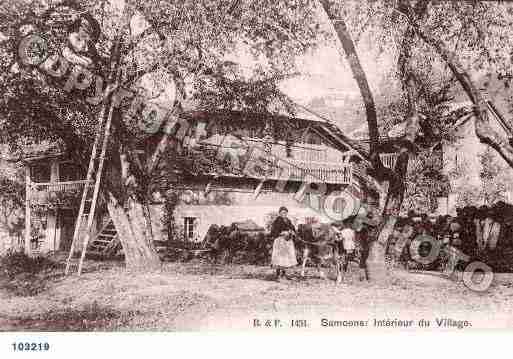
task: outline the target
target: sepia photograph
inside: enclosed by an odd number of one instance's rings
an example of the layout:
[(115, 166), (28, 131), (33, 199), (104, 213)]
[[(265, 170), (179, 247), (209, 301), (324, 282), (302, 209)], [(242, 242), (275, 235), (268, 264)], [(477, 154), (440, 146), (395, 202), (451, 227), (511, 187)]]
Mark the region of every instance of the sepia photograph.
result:
[(513, 90), (513, 3), (495, 1), (351, 0), (0, 0), (0, 306), (0, 333), (12, 335), (5, 348), (14, 356), (18, 352), (50, 352), (56, 344), (35, 333), (218, 332), (272, 333), (403, 332), (459, 333), (485, 329), (513, 329)]

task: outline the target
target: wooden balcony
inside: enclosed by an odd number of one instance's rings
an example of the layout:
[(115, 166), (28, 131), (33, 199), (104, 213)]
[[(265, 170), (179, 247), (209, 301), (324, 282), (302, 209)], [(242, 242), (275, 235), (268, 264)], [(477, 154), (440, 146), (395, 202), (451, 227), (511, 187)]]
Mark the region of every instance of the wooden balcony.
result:
[[(395, 165), (397, 161), (398, 155), (397, 153), (387, 153), (383, 154), (380, 154), (380, 157), (384, 166), (390, 169), (394, 169)], [(411, 172), (416, 170), (415, 167), (417, 160), (416, 156), (412, 155), (410, 155), (410, 157), (408, 161), (408, 173), (412, 173)]]
[(385, 167), (390, 169), (394, 169), (397, 160), (398, 154), (396, 153), (388, 153), (384, 154), (380, 154), (380, 158), (382, 162)]
[(57, 193), (76, 193), (80, 194), (82, 191), (87, 180), (82, 180), (78, 181), (54, 182), (39, 183), (31, 182), (29, 187), (31, 192), (27, 194), (31, 202), (39, 204), (44, 204), (50, 201), (51, 197), (57, 195)]
[[(261, 179), (291, 181), (303, 181), (316, 183), (337, 184), (350, 184), (352, 181), (352, 167), (350, 164), (341, 162), (325, 162), (300, 160), (275, 156), (274, 154), (268, 155), (260, 149), (254, 149), (246, 160), (242, 176)], [(258, 170), (261, 167), (262, 171)], [(253, 162), (254, 166), (250, 163)]]
[[(334, 184), (350, 184), (352, 179), (351, 165), (344, 165), (333, 163), (321, 163), (297, 161), (289, 161), (279, 160), (265, 176), (267, 179), (278, 180), (303, 181), (319, 183)], [(256, 177), (265, 177), (256, 175)]]
[[(203, 159), (217, 164), (204, 175), (231, 177), (244, 177), (273, 180), (296, 181), (307, 181), (331, 184), (352, 184), (352, 176), (351, 165), (344, 160), (344, 155), (337, 150), (324, 145), (302, 144), (293, 144), (288, 146), (283, 142), (273, 142), (271, 146), (271, 153), (264, 151), (265, 145), (261, 139), (247, 138), (237, 138), (233, 136), (215, 136), (206, 140), (194, 144), (190, 147), (186, 147), (184, 156), (194, 155), (195, 151), (202, 151), (210, 153)], [(227, 170), (218, 165), (219, 159), (229, 156), (234, 168)], [(246, 170), (253, 167), (250, 162), (255, 162), (258, 168), (262, 163), (262, 158), (266, 164), (265, 171)]]

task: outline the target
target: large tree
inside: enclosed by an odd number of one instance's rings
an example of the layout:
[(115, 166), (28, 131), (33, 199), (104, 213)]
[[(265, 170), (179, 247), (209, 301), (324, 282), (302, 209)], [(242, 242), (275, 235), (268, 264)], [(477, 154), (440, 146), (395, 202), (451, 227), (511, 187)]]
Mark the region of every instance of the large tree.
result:
[(475, 132), (480, 141), (494, 149), (506, 162), (509, 166), (513, 168), (513, 128), (508, 120), (505, 124), (506, 134), (499, 133), (491, 123), (486, 97), (480, 88), (482, 84), (476, 78), (476, 74), (503, 80), (505, 85), (502, 89), (502, 93), (490, 94), (510, 99), (508, 92), (509, 84), (511, 77), (511, 60), (510, 51), (511, 45), (512, 5), (505, 3), (493, 3), (480, 1), (458, 4), (447, 4), (432, 6), (430, 17), (426, 22), (420, 22), (412, 16), (412, 6), (409, 1), (401, 1), (396, 10), (401, 13), (421, 40), (427, 45), (446, 63), (447, 67), (474, 106), (475, 118)]
[[(447, 100), (447, 86), (431, 83), (425, 75), (426, 71), (412, 61), (416, 36), (415, 27), (407, 23), (405, 26), (398, 26), (395, 15), (386, 3), (364, 2), (349, 5), (340, 1), (320, 0), (320, 5), (332, 24), (342, 49), (342, 53), (349, 64), (351, 71), (360, 91), (365, 110), (369, 136), (370, 151), (362, 154), (368, 161), (369, 175), (376, 179), (381, 189), (381, 195), (385, 198), (381, 209), (382, 223), (377, 240), (371, 248), (370, 260), (379, 266), (378, 271), (382, 271), (384, 264), (384, 250), (401, 210), (406, 192), (408, 163), (412, 155), (420, 151), (431, 151), (435, 142), (443, 137), (442, 132), (433, 130), (437, 128), (428, 122), (440, 115), (441, 107)], [(397, 67), (396, 76), (402, 84), (404, 99), (397, 114), (404, 122), (403, 138), (397, 144), (398, 156), (393, 169), (385, 167), (381, 159), (380, 133), (384, 128), (384, 119), (379, 118), (373, 94), (356, 48), (354, 37), (349, 28), (348, 23), (355, 20), (354, 11), (358, 11), (358, 23), (353, 27), (358, 28), (357, 38), (362, 33), (368, 32), (380, 43), (379, 47), (388, 47), (388, 51), (395, 51), (397, 55)], [(411, 15), (417, 22), (427, 14), (428, 1), (418, 1), (412, 9)]]
[[(278, 89), (278, 82), (293, 72), (295, 57), (314, 45), (320, 33), (311, 2), (307, 0), (278, 3), (270, 0), (248, 1), (243, 0), (193, 1), (66, 1), (49, 5), (47, 1), (27, 0), (4, 4), (0, 12), (1, 87), (3, 92), (0, 107), (2, 139), (15, 148), (25, 143), (47, 140), (62, 144), (75, 162), (87, 165), (98, 117), (121, 88), (143, 91), (145, 100), (160, 87), (161, 94), (176, 86), (176, 97), (174, 103), (158, 103), (168, 111), (157, 123), (146, 123), (149, 117), (134, 110), (129, 98), (123, 99), (113, 111), (112, 128), (102, 186), (102, 191), (125, 251), (127, 268), (143, 270), (159, 268), (159, 259), (154, 249), (148, 206), (161, 169), (163, 153), (181, 145), (176, 139), (177, 123), (183, 111), (192, 100), (197, 109), (219, 108), (267, 112), (289, 110), (286, 98)], [(67, 90), (65, 81), (42, 75), (41, 70), (20, 66), (17, 52), (20, 37), (32, 30), (46, 39), (50, 51), (59, 52), (68, 44), (70, 27), (78, 13), (86, 13), (99, 22), (98, 44), (93, 49), (91, 71), (107, 81), (99, 86), (106, 96), (100, 103), (92, 104), (80, 89)], [(253, 61), (255, 65), (248, 70), (229, 60), (241, 52), (244, 66)], [(118, 76), (117, 68), (122, 68), (122, 76)]]
[(0, 160), (0, 167), (1, 171), (0, 176), (0, 231), (7, 234), (11, 241), (15, 239), (21, 239), (24, 221), (23, 215), (24, 195), (24, 185), (22, 172), (18, 166), (14, 166), (10, 163), (6, 163)]
[[(387, 184), (388, 190), (384, 210), (385, 224), (380, 233), (378, 243), (386, 243), (405, 195), (404, 175), (408, 158), (413, 150), (418, 150), (418, 138), (427, 128), (432, 147), (451, 138), (454, 122), (450, 115), (443, 117), (436, 113), (426, 116), (437, 105), (451, 100), (447, 90), (457, 94), (462, 89), (474, 106), (475, 118), (475, 132), (480, 141), (494, 149), (509, 165), (513, 167), (513, 128), (508, 120), (504, 121), (505, 133), (500, 133), (491, 122), (486, 97), (480, 88), (494, 81), (481, 81), (485, 77), (505, 82), (500, 90), (490, 94), (510, 103), (511, 97), (508, 92), (512, 76), (510, 51), (513, 7), (509, 4), (479, 1), (467, 2), (433, 2), (425, 0), (411, 1), (405, 0), (392, 3), (380, 2), (360, 2), (357, 6), (360, 11), (358, 22), (359, 31), (349, 32), (347, 24), (353, 17), (348, 15), (347, 4), (339, 1), (320, 0), (322, 7), (332, 22), (359, 88), (365, 105), (371, 145), (369, 160), (373, 169), (370, 174)], [(393, 171), (384, 170), (379, 160), (379, 123), (371, 90), (364, 70), (360, 63), (353, 37), (359, 38), (361, 32), (368, 31), (368, 26), (380, 34), (378, 47), (394, 47), (398, 60), (398, 75), (404, 85), (404, 97), (408, 99), (404, 114), (407, 119), (405, 129), (405, 146), (399, 150), (400, 155)], [(382, 249), (375, 245), (373, 258), (382, 258)], [(438, 79), (439, 89), (435, 89), (432, 79)], [(424, 115), (429, 121), (423, 121), (419, 114)], [(475, 79), (476, 75), (481, 77), (480, 81)], [(431, 93), (426, 96), (426, 90)]]

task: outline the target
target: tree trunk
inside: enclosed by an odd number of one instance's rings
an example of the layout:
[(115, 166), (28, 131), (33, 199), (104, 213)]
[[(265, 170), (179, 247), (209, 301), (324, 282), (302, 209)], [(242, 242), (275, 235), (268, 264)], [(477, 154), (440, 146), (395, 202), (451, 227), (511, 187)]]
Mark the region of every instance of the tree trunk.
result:
[[(116, 192), (112, 187), (107, 192), (107, 208), (115, 227), (125, 255), (126, 268), (131, 271), (152, 271), (161, 269), (161, 262), (154, 246), (151, 220), (147, 203), (143, 203), (141, 199), (132, 192), (137, 186), (133, 172), (139, 167), (140, 171), (142, 166), (138, 162), (137, 154), (130, 152), (131, 146), (122, 144), (119, 148), (119, 163), (121, 176), (109, 179), (110, 184), (117, 183)], [(120, 30), (114, 45), (111, 57), (111, 82), (118, 77), (121, 54), (122, 31)], [(118, 131), (123, 132), (124, 127), (122, 118), (116, 110), (115, 115), (118, 120), (113, 122), (118, 125)], [(126, 18), (129, 19), (128, 12)]]
[(146, 271), (159, 270), (161, 267), (161, 263), (153, 243), (153, 236), (149, 211), (147, 205), (131, 197), (126, 200), (124, 206), (117, 201), (112, 194), (109, 194), (108, 209), (109, 213), (114, 224), (124, 251), (126, 265), (127, 269), (134, 271)]
[(376, 109), (371, 89), (370, 89), (365, 72), (362, 67), (351, 36), (343, 19), (337, 17), (330, 7), (329, 1), (325, 0), (321, 0), (320, 2), (324, 10), (331, 22), (337, 34), (339, 40), (345, 53), (353, 75), (359, 88), (364, 104), (366, 111), (366, 118), (368, 123), (368, 127), (370, 143), (370, 153), (376, 152), (379, 138)]
[[(172, 136), (171, 133), (178, 120), (178, 115), (181, 107), (174, 109), (163, 126), (163, 134), (154, 151), (148, 158), (147, 162), (143, 163), (131, 143), (120, 143), (118, 150), (119, 158), (112, 157), (109, 174), (105, 179), (108, 199), (107, 204), (108, 210), (117, 232), (124, 252), (127, 269), (134, 271), (149, 271), (161, 269), (161, 263), (153, 242), (154, 238), (148, 203), (151, 196), (151, 179), (158, 167), (160, 161), (166, 149), (170, 146), (177, 148), (181, 145), (180, 141)], [(119, 135), (123, 138), (125, 131), (120, 115), (117, 120)]]
[(353, 75), (358, 85), (366, 110), (366, 118), (368, 125), (370, 144), (370, 157), (376, 179), (382, 182), (388, 182), (388, 189), (386, 193), (385, 205), (383, 209), (383, 222), (376, 241), (371, 244), (369, 257), (367, 263), (370, 278), (374, 280), (382, 278), (386, 275), (385, 258), (385, 251), (387, 243), (395, 225), (404, 196), (406, 171), (409, 157), (407, 151), (402, 151), (396, 163), (395, 169), (388, 169), (384, 167), (379, 155), (379, 131), (377, 121), (377, 115), (372, 93), (365, 72), (362, 67), (351, 36), (343, 19), (337, 17), (333, 12), (327, 0), (321, 0), (320, 3), (334, 27), (350, 66)]
[(387, 271), (385, 257), (389, 239), (393, 231), (398, 218), (403, 201), (406, 187), (405, 181), (409, 158), (408, 152), (404, 150), (398, 156), (394, 170), (394, 175), (388, 182), (388, 187), (384, 207), (382, 210), (382, 226), (379, 231), (377, 238), (371, 245), (367, 264), (369, 272), (369, 276), (375, 280), (385, 278)]
[[(388, 189), (384, 206), (382, 213), (384, 223), (378, 235), (377, 241), (373, 243), (369, 257), (369, 267), (375, 267), (373, 272), (378, 273), (385, 272), (385, 257), (388, 241), (392, 234), (398, 219), (403, 202), (406, 189), (406, 184), (405, 180), (408, 173), (409, 151), (412, 149), (402, 145), (399, 153), (392, 176), (389, 175)], [(417, 106), (418, 96), (413, 72), (410, 67), (411, 51), (412, 44), (415, 36), (415, 30), (409, 25), (404, 34), (400, 55), (398, 61), (399, 71), (402, 77), (403, 87), (406, 93), (408, 101), (409, 111), (404, 137), (405, 143), (413, 144), (415, 141), (420, 129), (420, 119)], [(417, 2), (412, 15), (422, 19), (427, 10), (428, 1), (421, 0)], [(379, 161), (376, 165), (380, 166)]]

